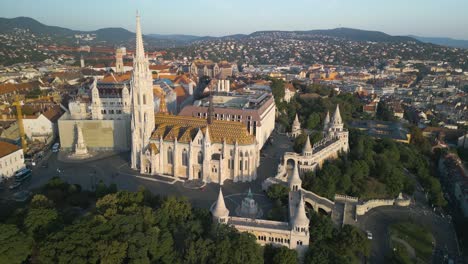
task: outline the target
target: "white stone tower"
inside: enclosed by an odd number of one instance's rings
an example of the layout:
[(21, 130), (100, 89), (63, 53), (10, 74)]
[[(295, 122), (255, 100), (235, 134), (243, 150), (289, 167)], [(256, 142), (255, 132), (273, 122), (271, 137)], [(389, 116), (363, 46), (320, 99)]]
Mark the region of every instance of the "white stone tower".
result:
[(297, 113), (294, 120), (294, 121), (292, 125), (291, 131), (291, 135), (294, 139), (295, 138), (301, 134), (301, 125), (298, 118)]
[(140, 23), (140, 17), (137, 13), (136, 22), (136, 51), (133, 60), (133, 74), (131, 82), (132, 112), (132, 119), (131, 124), (132, 136), (131, 167), (141, 171), (142, 173), (146, 165), (141, 162), (150, 162), (144, 160), (145, 152), (149, 144), (149, 140), (154, 129), (155, 123), (153, 92), (153, 83), (151, 71), (149, 69), (149, 63), (148, 59), (145, 55), (142, 35)]
[(339, 105), (337, 105), (332, 119), (331, 120), (330, 126), (329, 130), (332, 132), (342, 132), (344, 128), (344, 127), (340, 113)]
[(290, 223), (291, 229), (291, 244), (294, 245), (300, 256), (303, 254), (308, 247), (309, 243), (309, 220), (306, 214), (304, 200), (302, 194), (298, 193), (300, 197), (298, 205), (294, 215)]
[(288, 184), (291, 192), (292, 191), (297, 191), (301, 189), (302, 184), (302, 180), (300, 179), (298, 166), (297, 161), (296, 163), (293, 170), (293, 174), (288, 179)]
[(122, 48), (117, 48), (116, 51), (116, 73), (124, 73), (124, 62), (123, 64), (124, 49)]
[(80, 67), (83, 68), (85, 67), (85, 62), (83, 57), (81, 54), (80, 61)]
[(306, 143), (305, 144), (302, 151), (302, 155), (306, 157), (311, 157), (313, 153), (312, 145), (311, 145), (309, 136), (307, 135)]
[(220, 223), (225, 223), (225, 225), (228, 221), (229, 214), (229, 210), (226, 207), (223, 196), (222, 189), (220, 188), (218, 197), (217, 201), (215, 205), (212, 209), (211, 211), (213, 218), (214, 221)]

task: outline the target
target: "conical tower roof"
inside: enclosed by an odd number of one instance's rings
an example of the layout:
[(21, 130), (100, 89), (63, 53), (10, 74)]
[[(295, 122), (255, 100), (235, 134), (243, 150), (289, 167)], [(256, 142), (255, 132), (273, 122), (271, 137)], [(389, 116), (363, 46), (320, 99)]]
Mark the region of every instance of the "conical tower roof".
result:
[(307, 136), (306, 142), (303, 148), (302, 154), (305, 155), (307, 153), (311, 153), (312, 151), (312, 145), (311, 145), (309, 136)]
[(304, 202), (302, 194), (300, 194), (300, 200), (295, 214), (293, 219), (292, 224), (294, 226), (308, 226), (309, 224), (309, 219), (308, 219), (306, 214)]
[(297, 185), (301, 187), (302, 181), (300, 178), (298, 168), (298, 164), (296, 163), (294, 167), (292, 176), (288, 179), (289, 186)]
[(324, 130), (327, 130), (330, 122), (330, 113), (328, 110), (325, 118), (324, 121)]
[(220, 189), (217, 201), (211, 212), (214, 217), (225, 217), (229, 216), (229, 211), (226, 206), (224, 200), (224, 199), (221, 187)]
[(294, 125), (300, 125), (300, 124), (297, 113), (296, 112), (295, 118), (293, 124)]
[(335, 112), (334, 111), (333, 122), (335, 124), (341, 124), (342, 122), (339, 106), (339, 104), (337, 104)]

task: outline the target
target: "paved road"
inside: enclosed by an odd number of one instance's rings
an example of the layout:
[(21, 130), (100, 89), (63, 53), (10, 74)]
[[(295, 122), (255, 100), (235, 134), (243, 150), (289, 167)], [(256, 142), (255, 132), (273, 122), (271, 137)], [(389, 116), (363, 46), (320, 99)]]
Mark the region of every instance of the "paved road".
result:
[[(421, 206), (412, 206), (407, 208), (395, 207), (383, 207), (371, 210), (370, 212), (363, 216), (358, 217), (358, 225), (361, 229), (371, 231), (373, 235), (371, 257), (370, 259), (371, 263), (384, 263), (384, 258), (390, 248), (388, 229), (390, 225), (403, 221), (413, 221), (417, 223), (430, 228), (435, 239), (436, 247), (437, 251), (443, 251), (454, 257), (458, 255), (457, 245), (455, 232), (451, 223), (447, 218), (443, 218), (435, 214), (431, 211)], [(435, 255), (432, 263), (442, 263)]]

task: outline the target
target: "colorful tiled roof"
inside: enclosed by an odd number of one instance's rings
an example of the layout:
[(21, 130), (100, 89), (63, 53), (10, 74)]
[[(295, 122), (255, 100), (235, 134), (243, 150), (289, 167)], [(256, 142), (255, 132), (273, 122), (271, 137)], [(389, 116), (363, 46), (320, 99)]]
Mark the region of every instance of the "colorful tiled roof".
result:
[(225, 140), (227, 144), (233, 144), (237, 141), (239, 145), (247, 145), (255, 143), (255, 137), (249, 134), (243, 123), (238, 123), (229, 121), (213, 120), (212, 124), (208, 126), (206, 118), (204, 119), (193, 117), (156, 114), (155, 119), (155, 129), (152, 135), (152, 139), (157, 139), (161, 137), (165, 140), (172, 141), (176, 139), (180, 142), (188, 143), (195, 137), (200, 129), (204, 135), (206, 132), (206, 128), (209, 127), (209, 132), (210, 138), (213, 143), (221, 143)]

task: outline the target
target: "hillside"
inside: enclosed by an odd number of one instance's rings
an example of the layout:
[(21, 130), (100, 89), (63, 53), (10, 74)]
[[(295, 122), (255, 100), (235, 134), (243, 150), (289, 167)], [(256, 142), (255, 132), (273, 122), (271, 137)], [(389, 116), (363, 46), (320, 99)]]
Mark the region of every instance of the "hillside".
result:
[(62, 35), (60, 36), (72, 35), (76, 33), (77, 31), (72, 30), (65, 28), (55, 26), (51, 26), (45, 25), (31, 18), (27, 17), (19, 17), (15, 18), (10, 18), (12, 19), (4, 18), (0, 18), (0, 33), (7, 33), (12, 32), (15, 28), (22, 29), (27, 29), (35, 34)]
[(253, 37), (258, 37), (262, 36), (264, 37), (269, 35), (280, 36), (284, 38), (312, 38), (316, 35), (333, 37), (346, 39), (354, 41), (360, 41), (383, 42), (399, 42), (418, 41), (415, 39), (410, 37), (402, 36), (393, 36), (383, 33), (383, 32), (363, 30), (347, 28), (335, 28), (337, 29), (319, 30), (297, 31), (258, 31), (253, 33), (248, 36)]
[(438, 37), (426, 37), (414, 36), (410, 36), (422, 42), (435, 44), (438, 45), (449, 47), (458, 48), (463, 48), (468, 49), (468, 40), (462, 40), (450, 38)]
[[(263, 37), (268, 37), (297, 38), (306, 39), (313, 38), (318, 35), (342, 38), (357, 41), (388, 42), (399, 42), (416, 41), (414, 38), (406, 36), (392, 36), (382, 32), (362, 30), (347, 28), (335, 28), (337, 29), (321, 30), (295, 31), (258, 31), (248, 35), (241, 34), (237, 34), (220, 37), (200, 36), (177, 34), (170, 34), (166, 35), (160, 34), (150, 34), (145, 36), (153, 45), (174, 46), (186, 45), (201, 40), (226, 39), (237, 39)], [(66, 37), (72, 38), (76, 34), (96, 34), (96, 40), (116, 44), (128, 42), (134, 37), (134, 33), (122, 28), (105, 28), (92, 31), (80, 31), (54, 26), (49, 26), (27, 17), (18, 17), (16, 18), (0, 18), (0, 33), (5, 33), (12, 32), (14, 28), (27, 29), (33, 33), (37, 34)]]

